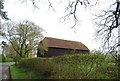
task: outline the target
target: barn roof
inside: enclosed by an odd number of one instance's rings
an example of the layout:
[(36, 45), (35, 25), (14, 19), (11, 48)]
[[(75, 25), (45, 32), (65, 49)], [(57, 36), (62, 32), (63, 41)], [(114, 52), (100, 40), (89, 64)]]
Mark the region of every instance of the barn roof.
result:
[(45, 40), (47, 44), (47, 47), (52, 47), (61, 48), (72, 49), (85, 50), (89, 50), (83, 43), (75, 41), (66, 40), (54, 38), (48, 37), (46, 37), (42, 40)]

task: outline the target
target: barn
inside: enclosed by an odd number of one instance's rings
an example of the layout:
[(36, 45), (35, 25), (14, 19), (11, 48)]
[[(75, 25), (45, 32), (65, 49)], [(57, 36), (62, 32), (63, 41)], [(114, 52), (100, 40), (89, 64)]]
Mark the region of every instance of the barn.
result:
[[(40, 44), (39, 42), (37, 53), (37, 57), (50, 57), (63, 55), (68, 54), (89, 54), (89, 50), (83, 43), (75, 41), (66, 40), (54, 38), (49, 37), (45, 37), (41, 42), (40, 40)], [(41, 50), (42, 49), (44, 50)]]

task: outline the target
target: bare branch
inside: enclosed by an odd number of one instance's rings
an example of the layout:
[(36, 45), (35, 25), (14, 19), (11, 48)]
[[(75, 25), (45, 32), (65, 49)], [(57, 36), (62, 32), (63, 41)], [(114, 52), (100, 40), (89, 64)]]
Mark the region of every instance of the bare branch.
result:
[(80, 1), (82, 0), (76, 0), (71, 2), (69, 1), (68, 7), (67, 5), (65, 12), (66, 13), (68, 13), (66, 15), (61, 18), (61, 20), (62, 18), (64, 22), (67, 21), (73, 21), (75, 23), (70, 27), (73, 28), (79, 23), (79, 20), (76, 14), (78, 10), (77, 11), (77, 7), (80, 5), (82, 5), (87, 6), (85, 5), (89, 4), (88, 0)]
[[(119, 2), (115, 3), (114, 3), (111, 5), (110, 6), (108, 10), (103, 10), (101, 14), (95, 17), (98, 17), (95, 19), (99, 20), (95, 23), (99, 26), (97, 27), (99, 27), (97, 32), (99, 35), (99, 37), (102, 36), (102, 41), (105, 43), (103, 45), (104, 47), (107, 46), (107, 45), (110, 41), (110, 39), (111, 41), (114, 35), (114, 32), (113, 32), (117, 27), (118, 29), (119, 24), (118, 23), (118, 19), (120, 14), (119, 9), (120, 5), (119, 7)], [(117, 48), (116, 42), (114, 46), (113, 44), (113, 47), (109, 46), (111, 47), (107, 47), (110, 48), (110, 51), (112, 47), (113, 48)], [(112, 49), (112, 50), (116, 50), (117, 49)], [(116, 4), (116, 8), (115, 6)]]
[(54, 5), (52, 5), (50, 0), (48, 0), (49, 6), (48, 10), (51, 8), (54, 12), (55, 10), (53, 6)]

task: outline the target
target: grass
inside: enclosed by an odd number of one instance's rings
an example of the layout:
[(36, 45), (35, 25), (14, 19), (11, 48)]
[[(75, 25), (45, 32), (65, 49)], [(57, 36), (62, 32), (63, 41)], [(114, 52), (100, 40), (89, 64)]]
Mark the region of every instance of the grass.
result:
[(11, 78), (14, 79), (42, 79), (41, 75), (40, 77), (39, 75), (40, 74), (33, 71), (31, 71), (28, 69), (23, 68), (25, 69), (22, 68), (18, 68), (17, 66), (13, 65), (11, 67), (10, 65)]

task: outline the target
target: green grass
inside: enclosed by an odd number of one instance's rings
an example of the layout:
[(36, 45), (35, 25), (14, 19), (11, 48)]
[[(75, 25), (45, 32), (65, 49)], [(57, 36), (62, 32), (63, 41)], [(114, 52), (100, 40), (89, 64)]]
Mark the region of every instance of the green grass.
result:
[(13, 65), (11, 67), (10, 65), (11, 78), (14, 79), (42, 79), (41, 75), (40, 77), (38, 73), (31, 71), (28, 69), (18, 68), (17, 66)]

